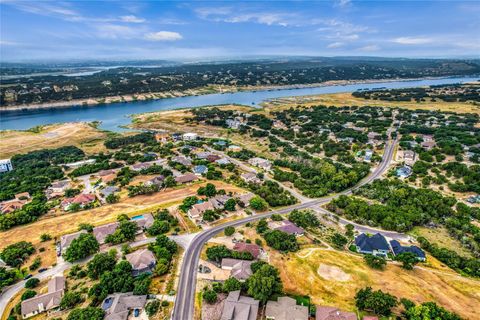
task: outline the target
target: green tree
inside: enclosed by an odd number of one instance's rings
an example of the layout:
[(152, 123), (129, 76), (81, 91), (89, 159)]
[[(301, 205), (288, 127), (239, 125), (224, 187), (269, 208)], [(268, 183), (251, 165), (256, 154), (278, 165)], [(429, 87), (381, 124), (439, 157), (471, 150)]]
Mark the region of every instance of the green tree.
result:
[(356, 303), (357, 308), (361, 310), (371, 311), (372, 312), (379, 315), (388, 316), (391, 314), (391, 309), (395, 307), (398, 303), (397, 299), (393, 296), (387, 293), (382, 292), (381, 290), (373, 291), (371, 287), (365, 287), (367, 288), (361, 289), (357, 292), (355, 297)]
[(46, 233), (42, 233), (44, 234), (41, 234), (40, 238), (41, 242), (43, 242), (48, 241), (52, 239), (51, 235)]
[(334, 233), (330, 238), (330, 239), (332, 243), (337, 249), (341, 249), (348, 243), (348, 239), (339, 233)]
[(195, 196), (189, 196), (184, 199), (182, 203), (179, 207), (182, 212), (186, 213), (193, 205), (197, 203), (199, 199)]
[(263, 199), (258, 196), (254, 196), (250, 201), (250, 207), (255, 210), (259, 211), (263, 211), (266, 210), (267, 206), (267, 203)]
[(277, 269), (267, 264), (265, 264), (258, 269), (254, 274), (247, 279), (248, 294), (255, 299), (260, 300), (262, 304), (266, 302), (273, 294), (277, 293), (281, 293), (283, 286)]
[(95, 237), (91, 233), (81, 234), (76, 240), (75, 238), (65, 252), (64, 257), (68, 262), (73, 262), (85, 258), (90, 255), (96, 253), (99, 249), (99, 245)]
[(36, 251), (31, 242), (22, 241), (15, 243), (8, 246), (0, 253), (0, 258), (8, 265), (15, 268), (21, 266), (26, 259), (32, 254)]
[(406, 269), (407, 270), (412, 270), (415, 264), (419, 262), (418, 261), (417, 257), (414, 253), (410, 252), (403, 252), (401, 253), (395, 257), (396, 260), (402, 262), (402, 268)]
[(229, 277), (224, 283), (223, 285), (223, 289), (225, 292), (229, 292), (239, 290), (241, 290), (242, 286), (242, 284), (240, 281), (233, 277)]
[(158, 311), (160, 308), (160, 301), (158, 300), (155, 300), (148, 302), (146, 306), (145, 305), (145, 310), (148, 316), (151, 317), (155, 315)]
[(386, 261), (384, 258), (380, 257), (371, 254), (367, 254), (365, 255), (364, 256), (364, 260), (368, 266), (374, 269), (381, 270), (383, 270), (384, 269), (386, 265)]
[(95, 280), (99, 278), (104, 272), (113, 270), (116, 264), (116, 259), (115, 254), (105, 253), (99, 253), (94, 256), (92, 260), (88, 262), (87, 267), (87, 273), (90, 278)]
[(217, 193), (217, 191), (215, 185), (211, 183), (207, 183), (206, 186), (202, 187), (201, 187), (197, 190), (197, 194), (202, 196), (211, 197), (215, 196)]
[(224, 231), (225, 235), (228, 236), (232, 236), (235, 232), (235, 228), (231, 226), (227, 227), (226, 227)]
[(236, 203), (234, 199), (232, 198), (228, 200), (227, 200), (224, 206), (224, 209), (228, 211), (235, 211), (236, 207)]
[(257, 223), (256, 230), (257, 233), (261, 234), (265, 233), (268, 229), (268, 224), (265, 218), (263, 218)]
[(290, 214), (289, 216), (289, 220), (299, 227), (305, 228), (312, 227), (316, 227), (320, 226), (320, 222), (317, 217), (312, 210), (293, 210)]
[(103, 320), (104, 316), (104, 312), (101, 308), (93, 307), (89, 307), (85, 308), (77, 308), (71, 311), (67, 318), (67, 320)]
[(78, 229), (79, 231), (84, 230), (88, 232), (93, 232), (93, 225), (86, 223), (80, 223), (78, 227)]
[(209, 289), (205, 289), (207, 290), (204, 290), (202, 296), (205, 301), (210, 304), (212, 304), (216, 302), (217, 300), (217, 293), (213, 290)]
[(31, 298), (35, 296), (36, 296), (37, 293), (35, 291), (28, 289), (22, 294), (21, 299), (21, 301), (23, 301)]
[(405, 315), (407, 320), (422, 320), (426, 319), (445, 320), (462, 320), (457, 314), (448, 311), (442, 307), (438, 306), (435, 302), (427, 302), (420, 305), (411, 307), (406, 310)]
[(159, 220), (155, 220), (151, 227), (147, 229), (147, 233), (151, 236), (155, 236), (169, 232), (170, 228), (170, 225), (168, 221)]
[(72, 308), (78, 304), (79, 304), (84, 301), (84, 300), (81, 294), (77, 292), (76, 292), (69, 291), (64, 294), (60, 303), (60, 308), (63, 309), (68, 309)]
[(299, 246), (295, 235), (291, 234), (278, 230), (274, 230), (272, 231), (266, 231), (263, 235), (268, 246), (280, 251), (297, 251), (299, 248)]
[(27, 280), (25, 284), (25, 288), (31, 289), (36, 287), (39, 283), (41, 281), (37, 278), (31, 278)]
[(119, 195), (115, 194), (116, 193), (112, 193), (108, 195), (105, 200), (106, 200), (106, 202), (110, 204), (117, 203), (120, 199)]

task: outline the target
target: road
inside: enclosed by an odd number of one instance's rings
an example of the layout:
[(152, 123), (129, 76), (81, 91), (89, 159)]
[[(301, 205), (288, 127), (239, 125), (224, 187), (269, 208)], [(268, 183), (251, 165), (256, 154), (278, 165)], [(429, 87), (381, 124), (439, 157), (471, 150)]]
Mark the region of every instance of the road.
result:
[[(380, 177), (388, 167), (393, 156), (395, 147), (398, 141), (396, 140), (387, 142), (382, 160), (377, 169), (361, 181), (354, 187), (334, 195), (305, 202), (266, 213), (248, 217), (220, 225), (200, 233), (193, 239), (185, 253), (178, 285), (176, 301), (172, 316), (172, 320), (193, 320), (197, 269), (201, 251), (205, 243), (211, 238), (222, 231), (229, 226), (238, 226), (270, 216), (274, 214), (286, 214), (295, 209), (303, 209), (316, 207), (329, 202), (333, 199), (341, 195), (347, 195), (352, 193), (352, 191)], [(244, 164), (240, 162), (239, 166), (243, 168)]]

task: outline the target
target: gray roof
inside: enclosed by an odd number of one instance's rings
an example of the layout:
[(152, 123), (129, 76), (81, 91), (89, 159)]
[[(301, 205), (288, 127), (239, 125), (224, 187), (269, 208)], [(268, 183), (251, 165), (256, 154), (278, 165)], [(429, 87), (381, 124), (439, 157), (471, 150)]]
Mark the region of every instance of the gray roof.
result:
[(117, 293), (108, 296), (102, 303), (102, 308), (105, 312), (105, 320), (126, 320), (128, 316), (129, 310), (136, 309), (143, 309), (146, 303), (147, 295), (134, 295), (131, 293)]
[(357, 320), (357, 315), (353, 312), (348, 312), (342, 311), (335, 307), (325, 306), (316, 306), (316, 320)]
[(119, 223), (118, 222), (115, 222), (111, 223), (96, 227), (93, 229), (93, 233), (95, 237), (99, 244), (101, 244), (105, 243), (105, 240), (107, 236), (115, 232), (115, 231), (119, 225)]
[(61, 236), (60, 243), (62, 251), (63, 250), (67, 248), (69, 248), (68, 247), (74, 239), (76, 239), (82, 234), (87, 232), (86, 230), (82, 230), (77, 232)]
[(376, 234), (370, 237), (369, 237), (363, 233), (362, 234), (355, 238), (355, 244), (363, 251), (367, 251), (367, 252), (375, 250), (383, 250), (387, 251), (391, 250), (384, 236), (379, 233)]
[(259, 305), (259, 301), (249, 297), (241, 296), (239, 290), (230, 292), (224, 303), (223, 312), (222, 310), (221, 320), (255, 320), (257, 317)]
[(21, 306), (21, 312), (23, 316), (28, 315), (36, 311), (39, 312), (48, 310), (59, 306), (62, 298), (65, 287), (65, 278), (62, 276), (54, 276), (48, 283), (48, 293), (40, 295), (22, 301)]
[(288, 220), (284, 221), (283, 220), (283, 225), (276, 228), (275, 230), (277, 230), (290, 234), (300, 235), (304, 234), (304, 229), (301, 228), (297, 226), (292, 222)]
[(251, 269), (251, 265), (254, 261), (240, 260), (238, 259), (224, 258), (221, 263), (222, 269), (231, 269), (231, 276), (239, 280), (245, 280), (250, 277), (253, 273)]
[(141, 270), (149, 268), (153, 265), (154, 265), (156, 261), (155, 257), (151, 251), (147, 249), (142, 249), (133, 252), (125, 256), (126, 260), (131, 264), (133, 269), (136, 270)]
[(308, 320), (308, 307), (304, 306), (300, 306), (296, 305), (296, 300), (289, 297), (279, 297), (277, 301), (269, 301), (267, 302), (265, 314), (267, 318), (271, 318), (277, 320)]
[(148, 213), (142, 215), (142, 218), (139, 218), (132, 221), (135, 222), (140, 229), (147, 228), (151, 227), (153, 225), (154, 221), (152, 214)]

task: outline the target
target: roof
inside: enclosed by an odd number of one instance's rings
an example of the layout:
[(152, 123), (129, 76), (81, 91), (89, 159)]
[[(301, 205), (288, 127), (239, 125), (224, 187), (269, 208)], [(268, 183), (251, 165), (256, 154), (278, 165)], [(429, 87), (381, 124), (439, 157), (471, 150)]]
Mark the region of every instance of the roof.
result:
[(67, 248), (71, 243), (74, 239), (76, 239), (82, 234), (87, 232), (86, 230), (82, 230), (77, 232), (61, 236), (60, 242), (61, 246), (62, 249)]
[(257, 317), (259, 305), (259, 301), (249, 297), (241, 296), (240, 294), (240, 290), (230, 292), (224, 302), (223, 310), (221, 316), (220, 320), (255, 320)]
[(114, 171), (116, 170), (109, 169), (111, 170), (102, 170), (97, 173), (98, 176), (105, 176), (117, 173)]
[(22, 208), (26, 201), (24, 200), (12, 199), (14, 200), (11, 200), (0, 203), (1, 212), (4, 213), (9, 213), (21, 208)]
[(39, 311), (40, 309), (47, 310), (54, 308), (60, 305), (63, 294), (65, 287), (65, 278), (62, 276), (54, 276), (48, 283), (48, 292), (45, 294), (36, 296), (29, 299), (25, 300), (21, 303), (21, 309), (22, 315), (27, 315), (35, 311)]
[(209, 162), (213, 162), (218, 160), (222, 158), (221, 157), (215, 154), (212, 154), (206, 157), (206, 158)]
[(323, 306), (316, 306), (316, 320), (357, 320), (357, 315), (353, 312), (346, 312), (342, 311), (335, 307)]
[(154, 164), (150, 163), (137, 163), (139, 164), (134, 164), (132, 167), (133, 170), (139, 170), (146, 169), (152, 166)]
[(422, 258), (425, 259), (425, 254), (423, 250), (416, 246), (403, 246), (396, 240), (391, 240), (390, 243), (393, 251), (395, 255), (402, 254), (400, 253), (406, 252), (410, 252), (415, 254), (418, 258)]
[(69, 205), (73, 203), (77, 203), (81, 205), (87, 204), (92, 202), (95, 201), (96, 198), (94, 194), (80, 194), (72, 198), (68, 198), (62, 201), (62, 205)]
[(214, 161), (218, 164), (223, 165), (229, 164), (231, 162), (226, 158), (221, 158), (217, 160)]
[(296, 300), (289, 297), (279, 297), (277, 301), (269, 301), (267, 302), (265, 314), (267, 318), (272, 318), (276, 320), (308, 320), (308, 307), (304, 306), (300, 306), (296, 305)]
[(182, 164), (186, 166), (190, 166), (192, 164), (191, 159), (188, 158), (184, 156), (177, 156), (171, 159), (173, 160), (171, 161), (176, 162)]
[(252, 193), (251, 192), (243, 194), (242, 194), (237, 197), (240, 201), (247, 205), (248, 205), (251, 199), (255, 197), (256, 196)]
[(105, 188), (101, 190), (101, 193), (106, 197), (111, 194), (116, 192), (119, 191), (119, 188), (115, 186), (109, 186), (105, 187)]
[(198, 179), (196, 175), (192, 173), (189, 173), (182, 175), (175, 178), (175, 181), (178, 183), (186, 183), (197, 180)]
[(133, 220), (137, 225), (140, 228), (148, 228), (152, 226), (154, 222), (154, 217), (151, 215), (153, 214), (147, 213), (149, 214), (145, 214), (140, 218)]
[(57, 181), (52, 183), (50, 187), (53, 188), (64, 188), (68, 186), (69, 186), (70, 182), (67, 180), (63, 180), (61, 181)]
[(221, 263), (222, 269), (231, 269), (231, 276), (239, 280), (245, 280), (250, 277), (253, 273), (251, 269), (251, 265), (253, 261), (234, 259), (228, 258), (224, 258)]
[(304, 229), (301, 228), (297, 226), (292, 222), (288, 220), (284, 220), (282, 223), (283, 225), (276, 228), (274, 229), (290, 234), (304, 234)]
[(233, 250), (240, 252), (250, 252), (255, 259), (260, 255), (261, 250), (259, 246), (255, 244), (251, 244), (243, 242), (238, 242), (234, 244)]
[(53, 292), (66, 289), (65, 288), (65, 277), (63, 276), (54, 276), (56, 277), (52, 277), (48, 283), (48, 292)]
[(119, 223), (118, 222), (114, 222), (112, 223), (111, 223), (96, 227), (93, 229), (93, 233), (99, 244), (101, 244), (105, 243), (105, 240), (107, 236), (115, 232), (115, 231), (119, 225)]
[(389, 251), (390, 249), (388, 244), (384, 236), (379, 233), (376, 234), (370, 237), (369, 238), (366, 234), (362, 233), (362, 234), (356, 237), (355, 240), (355, 244), (363, 251), (367, 251), (367, 252), (375, 250), (382, 250)]
[(102, 308), (106, 314), (104, 320), (125, 320), (128, 318), (129, 310), (136, 309), (143, 309), (146, 303), (147, 295), (134, 295), (131, 293), (118, 293), (107, 296), (102, 303)]
[(193, 217), (198, 217), (208, 210), (213, 210), (215, 209), (213, 205), (210, 201), (207, 201), (193, 205), (191, 209), (189, 211), (190, 216)]
[(21, 193), (15, 194), (15, 198), (18, 199), (23, 198), (21, 197), (30, 198), (30, 194), (27, 192), (23, 192)]
[(126, 260), (131, 264), (134, 270), (140, 270), (148, 268), (150, 268), (156, 261), (155, 257), (151, 251), (147, 249), (142, 249), (133, 252), (125, 256)]
[(193, 170), (194, 173), (198, 173), (202, 174), (208, 172), (208, 168), (204, 165), (198, 165), (194, 167)]

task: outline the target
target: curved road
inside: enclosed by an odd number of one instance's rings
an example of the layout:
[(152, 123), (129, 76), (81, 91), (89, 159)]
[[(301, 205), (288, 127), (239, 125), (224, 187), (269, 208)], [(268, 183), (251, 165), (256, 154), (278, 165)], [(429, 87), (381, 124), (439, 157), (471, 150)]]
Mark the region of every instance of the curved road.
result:
[(395, 140), (386, 144), (384, 155), (382, 161), (375, 171), (361, 181), (354, 187), (337, 194), (330, 196), (313, 200), (284, 208), (230, 222), (214, 227), (199, 234), (193, 239), (189, 247), (185, 252), (178, 285), (176, 302), (175, 303), (172, 318), (174, 320), (193, 320), (196, 283), (197, 268), (201, 251), (205, 243), (211, 238), (229, 226), (237, 226), (276, 214), (285, 214), (290, 212), (295, 209), (303, 209), (318, 206), (324, 204), (341, 195), (351, 194), (354, 190), (378, 178), (388, 167), (394, 153), (395, 145), (399, 141)]

